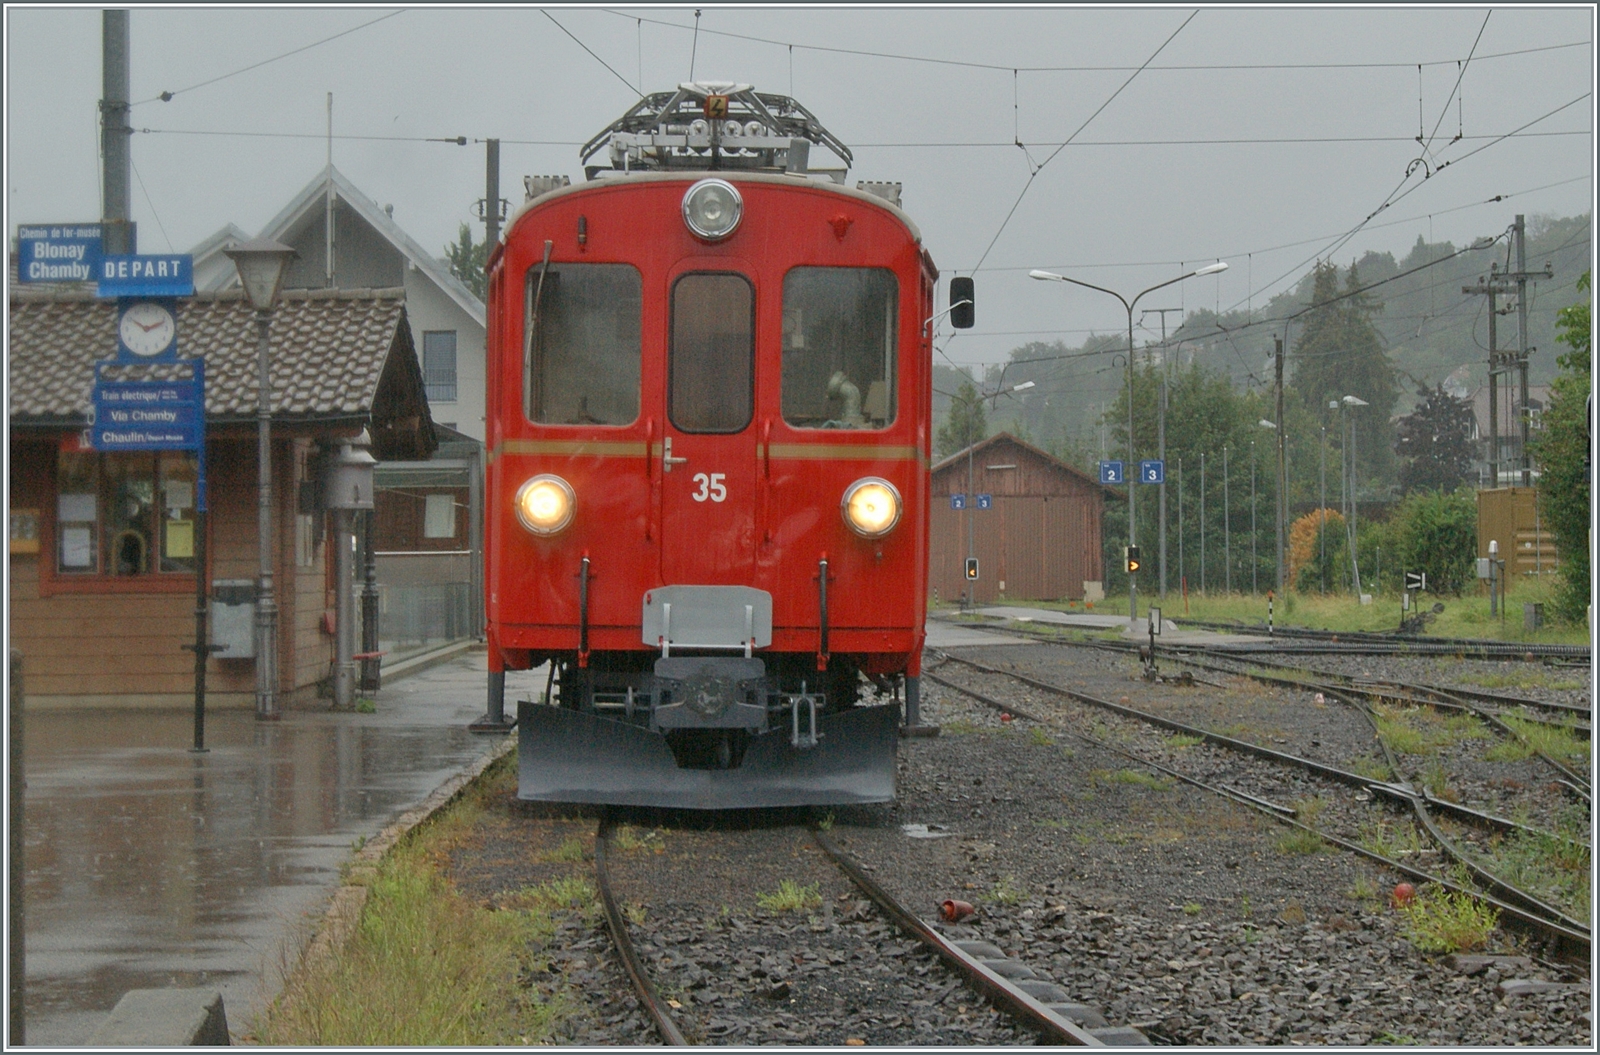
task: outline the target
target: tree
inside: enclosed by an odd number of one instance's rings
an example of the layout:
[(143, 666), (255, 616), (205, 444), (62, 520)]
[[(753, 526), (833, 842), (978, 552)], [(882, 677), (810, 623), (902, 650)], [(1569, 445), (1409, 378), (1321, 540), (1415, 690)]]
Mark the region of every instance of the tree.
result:
[(1312, 299), (1314, 307), (1307, 313), (1302, 333), (1293, 350), (1293, 385), (1309, 409), (1318, 412), (1349, 394), (1369, 404), (1346, 412), (1353, 415), (1360, 480), (1384, 482), (1392, 479), (1393, 461), (1390, 420), (1399, 397), (1394, 370), (1385, 351), (1383, 340), (1371, 319), (1382, 308), (1362, 292), (1357, 268), (1353, 263), (1340, 292), (1337, 267), (1326, 263), (1317, 265)]
[[(1543, 521), (1554, 536), (1561, 562), (1564, 588), (1556, 604), (1562, 616), (1575, 621), (1583, 617), (1590, 600), (1590, 489), (1588, 400), (1592, 389), (1590, 306), (1588, 299), (1561, 310), (1558, 316), (1559, 340), (1573, 349), (1558, 359), (1563, 371), (1553, 384), (1550, 403), (1542, 418), (1540, 431), (1532, 446), (1540, 466), (1539, 499)], [(1586, 271), (1576, 283), (1581, 294), (1590, 290), (1591, 273)]]
[(1472, 490), (1461, 488), (1454, 490), (1418, 490), (1408, 495), (1392, 513), (1390, 524), (1405, 571), (1426, 572), (1429, 591), (1437, 593), (1447, 592), (1458, 594), (1473, 578), (1473, 566), (1477, 551), (1477, 506)]
[(471, 229), (467, 223), (461, 223), (459, 230), (458, 241), (445, 247), (446, 256), (445, 261), (451, 274), (459, 280), (481, 301), (486, 301), (487, 281), (486, 270), (490, 248), (486, 242), (474, 244)]
[(952, 401), (946, 423), (937, 430), (936, 439), (938, 453), (941, 457), (951, 455), (983, 440), (987, 435), (986, 415), (982, 399), (972, 381), (965, 381), (960, 386)]
[(1466, 479), (1471, 470), (1473, 458), (1471, 438), (1473, 411), (1469, 401), (1451, 396), (1441, 385), (1430, 391), (1423, 387), (1417, 391), (1418, 402), (1413, 412), (1399, 420), (1395, 451), (1404, 461), (1399, 478), (1402, 493), (1408, 493), (1419, 488), (1452, 491)]

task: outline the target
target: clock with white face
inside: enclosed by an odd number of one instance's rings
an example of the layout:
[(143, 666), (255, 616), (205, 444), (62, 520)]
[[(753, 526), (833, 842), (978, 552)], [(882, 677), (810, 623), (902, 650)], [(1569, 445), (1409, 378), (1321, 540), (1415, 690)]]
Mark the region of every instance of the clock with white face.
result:
[(119, 319), (119, 337), (124, 347), (135, 356), (152, 357), (167, 352), (174, 345), (176, 328), (174, 315), (167, 306), (157, 301), (136, 301), (126, 306)]

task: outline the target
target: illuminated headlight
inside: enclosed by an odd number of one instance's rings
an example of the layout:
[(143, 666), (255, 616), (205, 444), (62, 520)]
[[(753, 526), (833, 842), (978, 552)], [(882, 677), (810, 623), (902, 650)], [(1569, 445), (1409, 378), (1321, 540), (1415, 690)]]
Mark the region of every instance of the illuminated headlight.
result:
[(901, 517), (902, 505), (900, 495), (892, 484), (880, 478), (866, 477), (853, 483), (845, 492), (842, 503), (842, 510), (845, 521), (856, 533), (868, 538), (880, 538), (892, 531)]
[(528, 479), (517, 491), (514, 504), (518, 518), (525, 528), (536, 535), (551, 536), (565, 529), (573, 519), (575, 504), (575, 494), (571, 486), (561, 477), (549, 474), (541, 474)]
[(741, 195), (730, 183), (720, 179), (704, 179), (692, 185), (682, 200), (682, 211), (687, 226), (697, 237), (710, 241), (722, 240), (732, 234), (740, 222), (743, 207)]

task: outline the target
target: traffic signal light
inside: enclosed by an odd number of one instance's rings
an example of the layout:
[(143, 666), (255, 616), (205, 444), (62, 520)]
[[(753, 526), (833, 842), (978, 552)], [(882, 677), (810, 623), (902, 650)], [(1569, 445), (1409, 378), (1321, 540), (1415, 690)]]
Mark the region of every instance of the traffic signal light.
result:
[(1125, 571), (1130, 574), (1137, 573), (1140, 569), (1141, 565), (1139, 547), (1135, 545), (1125, 547)]
[(977, 557), (971, 557), (966, 559), (965, 566), (965, 576), (968, 581), (977, 581), (979, 577), (979, 566)]

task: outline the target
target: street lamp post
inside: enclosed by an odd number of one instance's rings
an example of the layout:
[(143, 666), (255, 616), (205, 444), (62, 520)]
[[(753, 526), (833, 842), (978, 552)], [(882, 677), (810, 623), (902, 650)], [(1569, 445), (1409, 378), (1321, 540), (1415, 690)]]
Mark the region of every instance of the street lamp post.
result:
[(245, 293), (256, 314), (258, 346), (258, 396), (257, 407), (258, 457), (258, 531), (259, 575), (256, 618), (256, 718), (264, 720), (276, 719), (278, 613), (273, 590), (273, 565), (270, 438), (271, 417), (270, 348), (270, 318), (281, 291), (284, 268), (297, 251), (271, 239), (255, 239), (223, 250), (235, 264)]
[[(1067, 282), (1114, 296), (1125, 307), (1127, 318), (1128, 351), (1127, 356), (1128, 432), (1127, 443), (1128, 447), (1126, 472), (1137, 473), (1137, 468), (1134, 457), (1134, 417), (1133, 322), (1134, 308), (1142, 297), (1156, 290), (1190, 278), (1219, 273), (1229, 267), (1227, 263), (1220, 261), (1154, 285), (1142, 291), (1129, 300), (1117, 292), (1076, 279), (1042, 270), (1030, 270), (1030, 277), (1039, 280)], [(1136, 546), (1135, 489), (1133, 477), (1125, 476), (1128, 481), (1128, 546)], [(1130, 573), (1128, 577), (1129, 585), (1129, 620), (1132, 625), (1137, 619), (1137, 589), (1135, 576)]]
[[(1347, 523), (1347, 533), (1352, 566), (1352, 581), (1354, 591), (1359, 601), (1361, 593), (1361, 585), (1356, 548), (1356, 442), (1355, 420), (1352, 415), (1349, 422), (1350, 447), (1348, 476), (1349, 516)], [(1345, 395), (1340, 401), (1342, 406), (1353, 408), (1369, 406), (1368, 402), (1352, 395)]]

